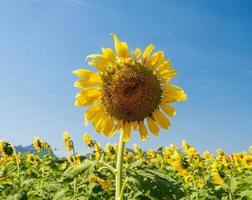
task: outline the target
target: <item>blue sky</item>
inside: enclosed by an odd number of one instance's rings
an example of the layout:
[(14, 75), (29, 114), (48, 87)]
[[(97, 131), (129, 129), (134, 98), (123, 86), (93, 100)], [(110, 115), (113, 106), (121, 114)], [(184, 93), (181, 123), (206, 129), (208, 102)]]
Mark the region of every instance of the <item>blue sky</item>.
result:
[(113, 41), (109, 34), (113, 32), (117, 34), (121, 40), (126, 41), (131, 49), (138, 47), (143, 48), (149, 43), (154, 43), (157, 50), (164, 50), (167, 57), (170, 58), (178, 74), (172, 83), (181, 85), (186, 91), (189, 97), (187, 102), (176, 104), (177, 116), (172, 121), (172, 129), (162, 131), (159, 137), (151, 136), (147, 142), (140, 141), (138, 134), (134, 134), (131, 140), (127, 145), (131, 148), (133, 143), (137, 143), (143, 148), (155, 148), (173, 143), (177, 145), (184, 139), (201, 151), (208, 149), (213, 152), (220, 147), (229, 152), (246, 150), (252, 143), (252, 55), (252, 26), (251, 1), (224, 0), (220, 1), (172, 1), (158, 0), (154, 1), (140, 0), (119, 1), (77, 0), (1, 0), (0, 5), (0, 99), (0, 139), (8, 140), (16, 145), (20, 144), (25, 145), (31, 144), (35, 135), (58, 148), (57, 155), (65, 155), (61, 132), (68, 130), (71, 134), (78, 152), (83, 153), (88, 151), (82, 140), (82, 134), (87, 131), (95, 139), (103, 144), (109, 142), (113, 143), (117, 142), (117, 136), (107, 138), (94, 132), (91, 127), (84, 127), (83, 120), (84, 110), (73, 106), (75, 94), (79, 91), (72, 85), (77, 78), (71, 73), (74, 69), (87, 67), (84, 57), (92, 53), (98, 53), (102, 47), (113, 47)]

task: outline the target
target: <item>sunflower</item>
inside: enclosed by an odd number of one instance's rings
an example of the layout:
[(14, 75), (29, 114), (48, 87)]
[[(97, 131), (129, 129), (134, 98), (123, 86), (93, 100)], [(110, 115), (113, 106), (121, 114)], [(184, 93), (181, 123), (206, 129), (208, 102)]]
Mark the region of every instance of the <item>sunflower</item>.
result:
[(131, 135), (132, 130), (138, 131), (142, 140), (147, 140), (148, 136), (148, 129), (157, 137), (161, 128), (168, 129), (171, 124), (166, 115), (170, 117), (175, 116), (176, 110), (169, 104), (186, 100), (187, 96), (182, 88), (168, 83), (176, 75), (176, 71), (173, 69), (169, 60), (165, 58), (163, 51), (158, 51), (152, 54), (154, 47), (153, 43), (147, 46), (143, 53), (138, 47), (130, 55), (127, 43), (120, 41), (115, 34), (111, 34), (114, 40), (115, 52), (110, 48), (102, 48), (102, 54), (94, 54), (87, 56), (88, 64), (96, 68), (96, 72), (85, 69), (78, 69), (72, 72), (81, 79), (75, 82), (75, 87), (80, 88), (80, 92), (76, 96), (75, 106), (90, 106), (85, 113), (85, 124), (91, 121), (95, 130), (100, 133), (102, 133), (106, 136), (111, 136), (119, 130), (122, 130), (125, 143), (129, 140)]
[(70, 135), (68, 131), (65, 131), (63, 134), (64, 144), (65, 142), (65, 147), (67, 151), (71, 151), (73, 148), (73, 143), (71, 139)]
[(34, 136), (33, 145), (34, 149), (38, 152), (40, 152), (40, 151), (42, 147), (42, 143), (40, 139), (38, 139), (40, 138), (36, 136), (35, 138)]

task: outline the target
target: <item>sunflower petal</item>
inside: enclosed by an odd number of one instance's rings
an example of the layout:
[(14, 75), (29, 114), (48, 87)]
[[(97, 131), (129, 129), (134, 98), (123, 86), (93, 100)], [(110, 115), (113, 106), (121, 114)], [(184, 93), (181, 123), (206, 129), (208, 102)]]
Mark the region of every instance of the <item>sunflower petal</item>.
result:
[(173, 103), (181, 101), (183, 101), (187, 100), (187, 96), (183, 89), (177, 86), (173, 85), (163, 85), (162, 87), (161, 85), (162, 92), (163, 90), (162, 95), (164, 96), (161, 100), (162, 103)]
[(155, 122), (151, 117), (147, 117), (147, 120), (148, 126), (151, 132), (156, 136), (160, 135), (159, 134), (159, 128)]
[(167, 104), (160, 104), (161, 109), (168, 115), (171, 117), (174, 117), (176, 114), (176, 110), (174, 108)]
[(140, 136), (143, 141), (146, 141), (148, 138), (148, 132), (146, 126), (145, 126), (143, 121), (140, 121), (139, 124), (139, 130)]
[(132, 124), (133, 130), (137, 130), (135, 131), (139, 130), (139, 126), (138, 121), (133, 121)]
[(129, 57), (129, 53), (127, 44), (123, 42), (120, 42), (117, 36), (113, 33), (111, 33), (111, 37), (112, 36), (114, 40), (115, 48), (117, 54), (119, 58), (123, 60), (128, 58)]
[(94, 86), (98, 84), (102, 83), (101, 77), (97, 76), (91, 76), (86, 80), (82, 80), (84, 79), (76, 81), (75, 81), (74, 85), (75, 87), (85, 89), (85, 88)]
[(123, 138), (124, 142), (128, 142), (131, 136), (131, 123), (130, 122), (126, 122), (124, 125), (123, 129), (122, 130)]
[(132, 57), (132, 60), (136, 61), (141, 54), (141, 50), (142, 49), (136, 48)]
[(112, 117), (108, 118), (108, 119), (105, 124), (105, 126), (103, 130), (104, 131), (102, 131), (105, 136), (110, 136), (110, 134), (114, 126), (114, 121), (113, 117)]
[(88, 109), (85, 113), (85, 125), (87, 125), (89, 121), (93, 119), (99, 114), (103, 107), (103, 106), (102, 104), (98, 104), (98, 105), (93, 106), (89, 108)]
[(97, 70), (104, 72), (106, 71), (106, 66), (108, 65), (108, 61), (103, 55), (97, 54), (90, 54), (92, 55), (88, 55), (86, 58), (86, 59), (91, 58), (93, 59), (87, 63), (90, 65), (96, 67)]
[(102, 50), (104, 57), (112, 63), (115, 63), (116, 59), (116, 58), (112, 49), (110, 48), (102, 48)]
[(147, 46), (142, 55), (141, 63), (144, 64), (146, 60), (149, 56), (153, 50), (155, 48), (153, 44), (151, 44)]
[(165, 129), (166, 129), (171, 125), (170, 122), (166, 117), (161, 111), (157, 109), (158, 110), (155, 110), (152, 114), (155, 120), (158, 124), (159, 126)]
[(101, 126), (103, 121), (106, 119), (106, 114), (105, 112), (101, 112), (100, 114), (96, 116), (93, 120), (93, 126), (96, 131), (97, 132), (101, 132), (102, 126)]
[(156, 52), (150, 56), (148, 60), (147, 60), (145, 65), (152, 68), (156, 68), (163, 62), (164, 58), (164, 53), (161, 51), (157, 51), (159, 52)]

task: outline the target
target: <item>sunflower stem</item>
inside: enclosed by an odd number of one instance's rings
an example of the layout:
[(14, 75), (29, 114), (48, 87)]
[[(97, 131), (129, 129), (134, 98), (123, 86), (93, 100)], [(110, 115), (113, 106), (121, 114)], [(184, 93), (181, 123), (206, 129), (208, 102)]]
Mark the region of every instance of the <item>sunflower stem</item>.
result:
[(20, 174), (20, 168), (18, 156), (14, 147), (13, 145), (12, 148), (13, 148), (15, 157), (17, 168), (18, 183), (18, 188), (19, 190), (21, 185)]
[(117, 159), (116, 172), (116, 189), (115, 200), (122, 200), (123, 196), (123, 193), (121, 196), (122, 179), (122, 170), (123, 160), (124, 148), (125, 144), (123, 140), (123, 130), (120, 134), (119, 142), (118, 147)]

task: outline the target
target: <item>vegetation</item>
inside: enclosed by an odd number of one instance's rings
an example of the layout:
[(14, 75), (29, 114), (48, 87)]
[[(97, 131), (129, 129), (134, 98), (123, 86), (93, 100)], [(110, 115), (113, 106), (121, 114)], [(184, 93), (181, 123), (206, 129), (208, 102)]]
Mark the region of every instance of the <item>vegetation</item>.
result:
[[(123, 159), (121, 199), (147, 200), (172, 199), (240, 199), (245, 200), (252, 199), (252, 146), (248, 152), (238, 153), (228, 155), (219, 148), (216, 155), (211, 154), (207, 151), (201, 156), (194, 148), (183, 141), (181, 150), (173, 145), (166, 147), (160, 147), (156, 151), (152, 150), (143, 151), (140, 147), (135, 144), (132, 151), (128, 150), (124, 150)], [(15, 149), (12, 145), (5, 141), (1, 141), (0, 146), (1, 155), (0, 166), (0, 199), (77, 199), (82, 200), (100, 199), (109, 200), (115, 198), (115, 174), (118, 145), (107, 144), (104, 148), (85, 133), (83, 138), (87, 146), (92, 149), (93, 153), (87, 156), (78, 154), (74, 152), (74, 145), (69, 133), (64, 133), (64, 139), (67, 151), (72, 151), (72, 155), (65, 158), (56, 158), (50, 154), (51, 150), (50, 145), (36, 137), (33, 143), (37, 153), (16, 153)], [(50, 151), (48, 155), (39, 155), (42, 150)]]

